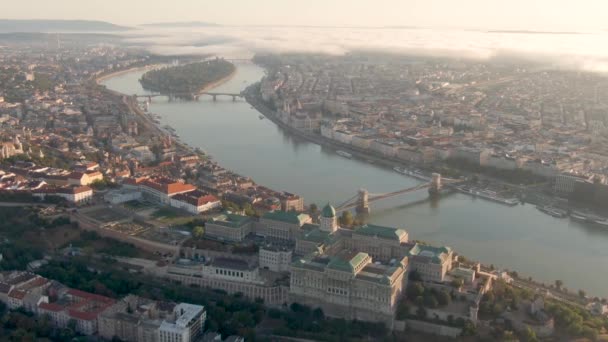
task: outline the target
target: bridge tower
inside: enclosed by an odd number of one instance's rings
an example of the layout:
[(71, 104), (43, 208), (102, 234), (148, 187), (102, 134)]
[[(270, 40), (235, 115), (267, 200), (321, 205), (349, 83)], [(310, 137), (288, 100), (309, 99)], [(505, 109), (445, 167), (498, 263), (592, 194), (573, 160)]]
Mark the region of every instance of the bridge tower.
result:
[(360, 189), (358, 192), (358, 197), (357, 201), (356, 212), (359, 214), (368, 214), (370, 213), (369, 200), (369, 192), (365, 189)]
[(439, 194), (441, 189), (442, 189), (442, 182), (441, 175), (438, 173), (433, 173), (432, 176), (429, 189), (429, 193), (431, 196), (435, 196)]

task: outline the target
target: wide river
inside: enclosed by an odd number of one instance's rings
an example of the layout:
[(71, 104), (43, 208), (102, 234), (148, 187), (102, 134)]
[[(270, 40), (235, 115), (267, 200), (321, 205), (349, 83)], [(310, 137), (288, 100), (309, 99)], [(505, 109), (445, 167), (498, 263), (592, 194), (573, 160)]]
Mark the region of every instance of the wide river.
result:
[[(499, 267), (516, 270), (521, 274), (549, 283), (561, 278), (567, 288), (574, 290), (584, 289), (593, 295), (608, 296), (608, 230), (562, 219), (557, 219), (542, 213), (530, 205), (509, 207), (460, 194), (449, 195), (436, 202), (428, 202), (426, 191), (372, 203), (371, 223), (405, 228), (410, 234), (410, 238), (449, 246), (469, 258)], [(362, 161), (343, 158), (333, 151), (291, 136), (267, 119), (259, 119), (260, 114), (243, 100), (235, 102), (228, 98), (219, 98), (215, 103), (207, 96), (197, 102), (169, 101), (165, 98), (154, 98), (149, 110), (162, 116), (162, 125), (167, 124), (174, 128), (182, 141), (194, 147), (199, 147), (208, 153), (223, 166), (243, 175), (250, 176), (258, 183), (277, 190), (284, 190), (304, 196), (306, 202), (323, 205), (329, 201), (336, 205), (352, 197), (359, 188), (366, 188), (372, 193), (382, 193), (412, 186), (418, 181), (381, 167)], [(255, 65), (242, 64), (233, 79), (213, 90), (220, 92), (239, 92), (250, 84), (261, 79), (265, 72)], [(104, 83), (108, 88), (127, 94), (145, 94), (138, 81), (143, 71), (135, 71), (108, 79)]]

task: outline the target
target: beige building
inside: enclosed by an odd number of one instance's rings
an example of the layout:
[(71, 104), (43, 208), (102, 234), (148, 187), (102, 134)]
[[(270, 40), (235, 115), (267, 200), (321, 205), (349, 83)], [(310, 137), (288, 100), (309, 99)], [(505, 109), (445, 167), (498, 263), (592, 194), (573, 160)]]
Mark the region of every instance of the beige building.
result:
[(252, 232), (253, 226), (253, 222), (250, 218), (246, 216), (228, 213), (226, 213), (215, 217), (208, 221), (205, 226), (205, 237), (221, 241), (227, 241), (238, 242), (244, 240), (246, 236)]
[(259, 224), (256, 230), (257, 235), (263, 236), (267, 238), (272, 238), (290, 241), (295, 241), (300, 232), (301, 229), (304, 224), (313, 222), (310, 216), (306, 214), (302, 214), (295, 212), (273, 211), (275, 212), (268, 212), (261, 217)]
[(447, 273), (452, 270), (453, 252), (450, 247), (438, 247), (423, 245), (416, 243), (409, 249), (408, 254), (410, 261), (410, 270), (417, 270), (422, 277), (426, 281), (443, 282)]
[(384, 322), (390, 329), (392, 325), (397, 302), (405, 288), (407, 280), (407, 257), (390, 264), (375, 263), (370, 255), (366, 253), (344, 250), (331, 255), (315, 253), (294, 262), (291, 268), (290, 301), (321, 308), (327, 316), (368, 321), (375, 321)]

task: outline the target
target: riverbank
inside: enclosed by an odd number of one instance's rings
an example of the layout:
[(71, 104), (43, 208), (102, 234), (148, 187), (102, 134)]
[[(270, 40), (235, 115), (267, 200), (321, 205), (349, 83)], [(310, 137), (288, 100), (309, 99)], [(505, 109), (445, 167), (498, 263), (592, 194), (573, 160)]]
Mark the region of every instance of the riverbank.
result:
[[(109, 79), (116, 77), (133, 72), (152, 69), (157, 68), (163, 65), (164, 64), (149, 64), (151, 65), (147, 65), (125, 69), (98, 76), (95, 77), (95, 82), (98, 84)], [(125, 95), (127, 94), (122, 94)]]
[(200, 95), (220, 86), (229, 81), (236, 75), (238, 67), (235, 64), (234, 68), (230, 74), (221, 79), (204, 86), (200, 89), (199, 90), (197, 94)]

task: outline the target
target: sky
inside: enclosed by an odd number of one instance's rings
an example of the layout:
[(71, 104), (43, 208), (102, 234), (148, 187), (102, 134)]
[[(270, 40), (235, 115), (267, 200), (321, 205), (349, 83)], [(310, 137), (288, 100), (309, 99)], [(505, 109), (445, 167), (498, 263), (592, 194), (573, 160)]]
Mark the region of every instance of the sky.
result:
[(608, 14), (608, 0), (212, 0), (3, 0), (0, 18), (11, 19), (76, 19), (101, 20), (123, 25), (135, 25), (154, 22), (203, 21), (227, 25), (295, 25), (318, 26), (408, 26), (532, 30), (571, 30), (608, 29), (608, 23), (605, 19)]

